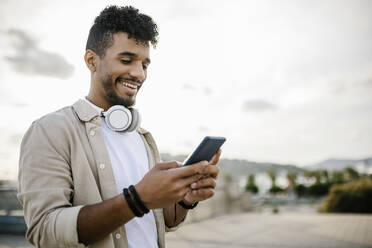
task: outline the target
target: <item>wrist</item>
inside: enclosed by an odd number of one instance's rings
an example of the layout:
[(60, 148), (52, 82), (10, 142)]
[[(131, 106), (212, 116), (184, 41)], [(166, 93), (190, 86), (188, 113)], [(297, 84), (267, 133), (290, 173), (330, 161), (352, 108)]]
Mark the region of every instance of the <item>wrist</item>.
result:
[(185, 200), (180, 200), (182, 201), (178, 202), (178, 205), (182, 206), (183, 208), (188, 210), (193, 209), (198, 205), (198, 202), (197, 202), (190, 204), (186, 203)]
[(152, 209), (154, 208), (151, 203), (151, 201), (148, 197), (146, 193), (146, 190), (141, 186), (145, 186), (140, 183), (140, 182), (135, 185), (134, 186), (137, 192), (145, 206), (147, 206), (148, 209)]
[(149, 213), (149, 210), (144, 203), (141, 198), (136, 189), (133, 185), (131, 185), (127, 188), (125, 188), (123, 189), (123, 193), (125, 200), (126, 200), (129, 207), (132, 211), (135, 216), (137, 217), (141, 217), (145, 214)]
[(185, 199), (181, 200), (184, 204), (190, 206), (196, 203), (197, 202), (192, 202)]
[(146, 214), (150, 211), (149, 210), (145, 205), (137, 191), (133, 185), (130, 185), (129, 188), (129, 190), (133, 197), (136, 204), (143, 213)]
[(123, 194), (125, 199), (126, 200), (128, 205), (132, 212), (136, 217), (142, 217), (144, 214), (138, 207), (134, 200), (129, 192), (128, 188), (124, 188), (123, 190)]

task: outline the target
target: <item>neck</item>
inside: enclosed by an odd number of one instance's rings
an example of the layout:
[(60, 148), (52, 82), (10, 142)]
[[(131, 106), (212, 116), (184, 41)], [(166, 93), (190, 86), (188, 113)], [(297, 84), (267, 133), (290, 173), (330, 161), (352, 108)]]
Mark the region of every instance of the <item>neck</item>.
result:
[(88, 100), (95, 105), (103, 109), (105, 110), (103, 111), (106, 111), (111, 107), (104, 99), (97, 97), (93, 94), (92, 89), (91, 89), (89, 93), (86, 97), (87, 101)]

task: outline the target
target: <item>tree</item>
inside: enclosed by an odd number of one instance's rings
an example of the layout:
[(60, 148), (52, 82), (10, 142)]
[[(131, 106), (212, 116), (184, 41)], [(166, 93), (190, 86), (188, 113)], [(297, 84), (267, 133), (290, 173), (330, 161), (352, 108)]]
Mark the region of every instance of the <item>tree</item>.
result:
[(231, 183), (233, 179), (231, 173), (227, 172), (226, 172), (224, 176), (226, 183)]
[(306, 186), (302, 184), (298, 184), (297, 186), (296, 184), (295, 191), (297, 195), (297, 196), (301, 197), (305, 195), (306, 195), (307, 191), (307, 187)]
[(272, 185), (270, 189), (269, 188), (269, 192), (275, 195), (275, 194), (283, 192), (283, 189), (277, 186), (276, 185), (276, 174), (274, 170), (268, 170), (267, 172), (272, 182)]
[(347, 181), (350, 181), (359, 179), (360, 175), (359, 175), (358, 171), (357, 171), (354, 169), (350, 167), (348, 167), (344, 169), (344, 176)]
[(300, 196), (308, 195), (311, 196), (315, 196), (319, 197), (327, 195), (329, 189), (332, 184), (330, 180), (329, 179), (329, 174), (327, 170), (316, 170), (314, 171), (305, 171), (304, 176), (309, 179), (314, 179), (315, 182), (311, 185), (307, 187), (306, 188), (303, 184), (301, 187), (296, 188), (296, 193)]
[(312, 174), (315, 179), (315, 184), (321, 184), (322, 172), (323, 171), (317, 170), (315, 171), (313, 171)]
[(258, 193), (258, 188), (256, 184), (255, 183), (255, 176), (254, 174), (250, 174), (249, 176), (248, 174), (247, 183), (245, 189), (246, 192), (252, 192), (254, 194)]
[(293, 189), (296, 185), (297, 175), (297, 173), (289, 171), (288, 171), (286, 176), (289, 183), (289, 187), (293, 187)]
[(272, 170), (268, 170), (267, 173), (270, 178), (272, 182), (272, 187), (275, 187), (276, 185), (276, 175), (275, 171), (271, 169)]
[(321, 170), (321, 176), (324, 180), (326, 184), (327, 183), (329, 182), (329, 174), (327, 170)]
[(324, 171), (318, 170), (314, 170), (316, 171), (305, 171), (304, 173), (304, 177), (309, 179), (313, 179), (314, 177), (315, 183), (316, 184), (320, 184), (321, 182), (321, 180), (324, 174)]
[(326, 212), (338, 212), (361, 213), (372, 213), (372, 180), (367, 178), (356, 180), (343, 184), (336, 184), (331, 187), (330, 192), (326, 198), (323, 202), (320, 210)]
[(344, 183), (345, 181), (344, 173), (340, 171), (334, 171), (332, 174), (330, 181), (331, 179), (331, 183), (340, 184)]
[(312, 171), (305, 170), (303, 173), (303, 176), (308, 180), (312, 180), (313, 179), (313, 175)]

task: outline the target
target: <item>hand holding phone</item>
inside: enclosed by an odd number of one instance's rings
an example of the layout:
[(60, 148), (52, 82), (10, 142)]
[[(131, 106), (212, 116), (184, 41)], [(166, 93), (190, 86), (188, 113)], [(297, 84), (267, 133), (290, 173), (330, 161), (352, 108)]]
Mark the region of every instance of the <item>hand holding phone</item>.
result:
[(199, 162), (204, 160), (209, 161), (210, 161), (217, 152), (222, 145), (226, 140), (226, 138), (222, 137), (206, 136), (195, 150), (195, 151), (188, 156), (183, 163), (183, 166), (185, 166)]

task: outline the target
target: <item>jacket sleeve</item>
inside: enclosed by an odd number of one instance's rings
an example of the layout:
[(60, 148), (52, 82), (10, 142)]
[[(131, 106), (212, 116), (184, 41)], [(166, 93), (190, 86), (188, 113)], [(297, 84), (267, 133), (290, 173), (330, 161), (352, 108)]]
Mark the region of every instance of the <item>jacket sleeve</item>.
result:
[(37, 247), (85, 247), (78, 242), (77, 225), (77, 216), (82, 206), (72, 206), (72, 200), (74, 192), (73, 183), (69, 160), (69, 147), (66, 137), (61, 130), (54, 130), (52, 126), (44, 125), (38, 122), (34, 122), (24, 136), (21, 144), (18, 179), (19, 180), (18, 197), (24, 209), (24, 215), (28, 228), (26, 236), (29, 241)]

